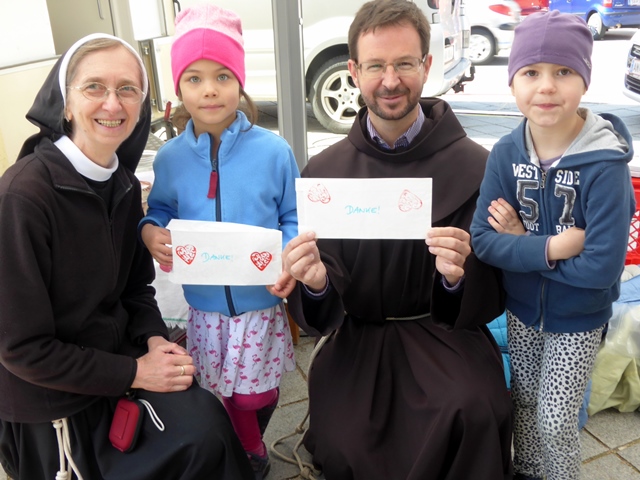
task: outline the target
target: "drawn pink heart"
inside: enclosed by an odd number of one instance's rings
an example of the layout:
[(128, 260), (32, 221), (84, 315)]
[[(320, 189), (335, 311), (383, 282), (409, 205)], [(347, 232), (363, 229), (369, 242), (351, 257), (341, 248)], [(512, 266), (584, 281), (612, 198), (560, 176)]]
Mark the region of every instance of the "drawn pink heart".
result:
[(308, 199), (313, 202), (320, 202), (326, 204), (331, 201), (331, 197), (327, 189), (323, 184), (317, 184), (309, 189), (308, 195)]
[(268, 252), (253, 252), (250, 256), (251, 260), (256, 267), (261, 271), (262, 271), (268, 266), (272, 259), (272, 255)]
[(196, 254), (196, 247), (192, 245), (188, 244), (183, 246), (177, 246), (175, 250), (176, 251), (176, 255), (189, 265), (192, 263), (195, 258)]
[(405, 189), (400, 196), (398, 205), (399, 209), (403, 212), (407, 212), (413, 209), (420, 209), (422, 206), (422, 202), (419, 197), (418, 197), (407, 189)]

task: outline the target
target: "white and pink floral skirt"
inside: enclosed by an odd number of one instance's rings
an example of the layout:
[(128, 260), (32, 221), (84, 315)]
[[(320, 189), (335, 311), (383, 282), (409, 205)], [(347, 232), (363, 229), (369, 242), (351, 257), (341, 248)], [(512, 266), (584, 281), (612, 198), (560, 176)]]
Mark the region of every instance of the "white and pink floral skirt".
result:
[(279, 304), (272, 308), (244, 313), (238, 316), (231, 317), (215, 312), (203, 312), (190, 307), (187, 325), (187, 348), (194, 361), (197, 377), (200, 385), (222, 396), (229, 397), (235, 392), (242, 394), (262, 393), (277, 387), (284, 372), (293, 371), (295, 367), (294, 351), (286, 313), (283, 304)]

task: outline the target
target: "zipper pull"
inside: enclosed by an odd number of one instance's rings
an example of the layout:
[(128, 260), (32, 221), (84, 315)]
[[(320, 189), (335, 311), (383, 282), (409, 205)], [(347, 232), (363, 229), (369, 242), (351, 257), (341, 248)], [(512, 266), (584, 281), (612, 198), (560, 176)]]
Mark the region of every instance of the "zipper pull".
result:
[(208, 191), (207, 198), (215, 199), (217, 191), (218, 175), (217, 171), (212, 171), (210, 174), (209, 190)]

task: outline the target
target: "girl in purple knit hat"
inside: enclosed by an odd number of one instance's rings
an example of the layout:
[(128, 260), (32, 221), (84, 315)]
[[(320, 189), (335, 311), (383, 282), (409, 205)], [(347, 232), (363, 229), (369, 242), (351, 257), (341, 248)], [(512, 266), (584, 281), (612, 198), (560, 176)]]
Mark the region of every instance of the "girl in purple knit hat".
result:
[[(160, 149), (154, 162), (155, 182), (148, 198), (148, 214), (140, 223), (142, 239), (155, 259), (164, 267), (172, 266), (171, 233), (164, 227), (174, 218), (218, 222), (231, 222), (281, 230), (283, 246), (298, 233), (294, 180), (300, 175), (292, 151), (283, 138), (254, 124), (257, 114), (256, 106), (244, 91), (245, 75), (243, 40), (240, 18), (232, 12), (213, 5), (199, 5), (178, 14), (171, 56), (175, 90), (182, 103), (181, 109), (188, 119), (183, 132)], [(221, 396), (236, 431), (251, 461), (257, 479), (262, 479), (269, 471), (269, 459), (262, 437), (278, 401), (281, 374), (295, 369), (294, 353), (287, 315), (281, 297), (287, 292), (276, 292), (263, 286), (183, 285), (185, 297), (190, 306), (187, 328), (187, 348), (193, 358), (197, 376), (202, 386)]]
[(579, 104), (590, 83), (592, 36), (585, 22), (575, 16), (553, 11), (529, 15), (516, 29), (508, 66), (509, 81), (516, 103), (525, 118), (514, 131), (497, 142), (490, 154), (471, 229), (474, 250), (480, 259), (502, 269), (507, 298), (508, 341), (512, 364), (512, 393), (515, 409), (514, 434), (514, 468), (517, 480), (579, 480), (581, 463), (578, 416), (604, 328), (612, 313), (612, 303), (617, 300), (635, 202), (627, 163), (633, 158), (632, 138), (622, 120), (611, 114), (596, 115)]

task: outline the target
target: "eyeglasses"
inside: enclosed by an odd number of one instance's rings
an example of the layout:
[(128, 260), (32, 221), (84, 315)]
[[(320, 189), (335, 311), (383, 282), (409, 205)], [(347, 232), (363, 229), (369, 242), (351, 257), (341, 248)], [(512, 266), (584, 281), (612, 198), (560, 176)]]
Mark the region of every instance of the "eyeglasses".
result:
[(363, 78), (379, 78), (383, 77), (387, 70), (387, 66), (392, 66), (395, 72), (399, 76), (409, 76), (417, 73), (426, 60), (426, 55), (421, 58), (411, 57), (406, 57), (391, 63), (383, 63), (374, 61), (370, 62), (363, 62), (355, 66), (359, 70)]
[(125, 85), (118, 88), (109, 88), (103, 84), (96, 82), (92, 82), (77, 86), (69, 86), (68, 89), (79, 90), (84, 97), (92, 101), (103, 101), (108, 98), (109, 92), (113, 91), (121, 102), (125, 104), (134, 104), (141, 103), (145, 96), (144, 92), (138, 87), (131, 85)]

